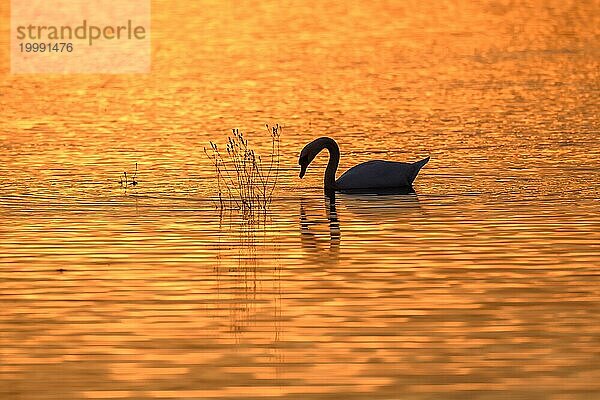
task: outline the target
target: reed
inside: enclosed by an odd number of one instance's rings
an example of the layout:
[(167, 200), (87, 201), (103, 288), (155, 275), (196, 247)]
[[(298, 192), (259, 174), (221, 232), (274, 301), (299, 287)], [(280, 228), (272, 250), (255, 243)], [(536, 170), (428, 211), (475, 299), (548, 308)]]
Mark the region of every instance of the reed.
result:
[(129, 177), (126, 171), (124, 172), (123, 173), (120, 177), (119, 184), (120, 182), (120, 187), (126, 189), (131, 186), (133, 186), (134, 187), (138, 185), (137, 179), (138, 167), (138, 163), (135, 163), (135, 169), (133, 175), (129, 174)]
[(264, 160), (251, 146), (248, 141), (238, 129), (232, 129), (232, 135), (228, 137), (224, 152), (222, 152), (217, 144), (211, 141), (210, 148), (204, 148), (205, 154), (213, 164), (216, 180), (218, 201), (217, 207), (221, 209), (236, 208), (248, 213), (259, 210), (266, 210), (272, 201), (274, 191), (278, 181), (280, 164), (280, 138), (283, 128), (278, 124), (274, 126), (265, 125), (271, 139), (271, 148), (270, 155)]

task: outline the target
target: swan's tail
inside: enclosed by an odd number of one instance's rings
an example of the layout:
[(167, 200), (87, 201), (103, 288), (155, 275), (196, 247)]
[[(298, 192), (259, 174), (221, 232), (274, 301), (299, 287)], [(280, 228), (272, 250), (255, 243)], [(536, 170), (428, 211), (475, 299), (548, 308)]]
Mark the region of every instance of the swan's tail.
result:
[(425, 158), (412, 164), (413, 168), (413, 173), (410, 178), (410, 184), (412, 187), (412, 184), (416, 178), (419, 172), (424, 165), (427, 164), (430, 159), (429, 155), (428, 157)]

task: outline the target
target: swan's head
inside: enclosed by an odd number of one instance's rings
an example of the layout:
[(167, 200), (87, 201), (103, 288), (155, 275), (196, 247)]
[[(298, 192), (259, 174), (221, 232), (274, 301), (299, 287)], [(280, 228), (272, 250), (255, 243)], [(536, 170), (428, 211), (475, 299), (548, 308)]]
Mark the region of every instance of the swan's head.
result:
[(301, 179), (305, 175), (308, 165), (312, 162), (319, 152), (323, 149), (322, 138), (319, 138), (307, 144), (302, 150), (300, 154), (298, 162), (301, 168), (299, 176)]

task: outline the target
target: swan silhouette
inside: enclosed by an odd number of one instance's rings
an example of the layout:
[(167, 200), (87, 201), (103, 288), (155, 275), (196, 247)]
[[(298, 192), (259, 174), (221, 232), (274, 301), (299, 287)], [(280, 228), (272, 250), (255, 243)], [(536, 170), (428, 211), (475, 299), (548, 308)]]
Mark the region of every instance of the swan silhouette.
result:
[(357, 165), (344, 172), (336, 181), (335, 176), (340, 158), (340, 152), (338, 144), (332, 139), (328, 137), (321, 137), (307, 144), (301, 151), (298, 162), (301, 168), (299, 176), (301, 179), (305, 174), (308, 166), (322, 150), (327, 149), (330, 155), (324, 177), (324, 189), (326, 194), (330, 194), (336, 191), (377, 191), (383, 189), (412, 189), (412, 185), (422, 167), (429, 161), (430, 157), (414, 163), (397, 162), (378, 160), (368, 161)]

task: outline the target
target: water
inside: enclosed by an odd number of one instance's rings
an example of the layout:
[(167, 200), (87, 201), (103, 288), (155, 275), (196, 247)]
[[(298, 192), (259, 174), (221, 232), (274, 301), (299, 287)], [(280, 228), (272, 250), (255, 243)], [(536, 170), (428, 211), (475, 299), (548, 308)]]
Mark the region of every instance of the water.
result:
[[(559, 2), (455, 1), (423, 2), (209, 2), (153, 2), (153, 73), (139, 76), (79, 75), (8, 75), (7, 42), (1, 42), (0, 93), (0, 397), (10, 399), (152, 398), (415, 399), (590, 399), (600, 396), (600, 235), (599, 8), (598, 1)], [(230, 128), (239, 127), (263, 153), (267, 152), (265, 123), (283, 123), (281, 180), (269, 213), (253, 220), (214, 208), (215, 181), (202, 149), (210, 140), (223, 143)], [(343, 151), (340, 170), (373, 158), (409, 161), (431, 154), (432, 159), (418, 177), (413, 195), (338, 195), (333, 202), (322, 195), (322, 175), (327, 156), (319, 156), (303, 180), (298, 180), (297, 155), (305, 143), (320, 135), (334, 136)], [(122, 171), (132, 172), (138, 162), (138, 187), (125, 190), (118, 185)], [(6, 41), (8, 26), (2, 23), (0, 40)], [(9, 10), (0, 5), (0, 14), (5, 21)]]

